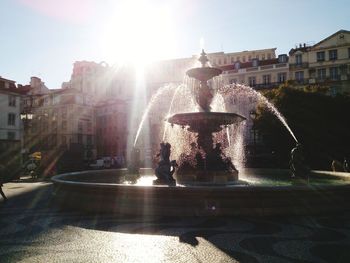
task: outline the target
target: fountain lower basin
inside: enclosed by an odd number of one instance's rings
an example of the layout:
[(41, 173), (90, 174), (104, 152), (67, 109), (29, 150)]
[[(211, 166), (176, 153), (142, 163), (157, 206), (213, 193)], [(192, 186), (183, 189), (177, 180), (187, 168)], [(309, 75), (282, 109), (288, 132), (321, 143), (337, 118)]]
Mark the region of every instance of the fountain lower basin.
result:
[[(311, 177), (311, 184), (307, 185), (292, 184), (288, 181), (289, 171), (285, 170), (247, 169), (242, 171), (241, 179), (243, 183), (228, 185), (179, 185), (175, 186), (157, 185), (151, 185), (154, 178), (152, 169), (142, 169), (141, 183), (131, 183), (135, 178), (127, 174), (127, 170), (123, 169), (107, 170), (77, 172), (58, 175), (53, 177), (55, 201), (63, 207), (92, 212), (116, 213), (122, 215), (187, 216), (217, 216), (252, 215), (257, 216), (280, 215), (317, 214), (335, 212), (342, 212), (350, 208), (350, 175), (343, 173), (321, 172), (313, 171)], [(257, 182), (262, 178), (267, 178), (267, 181)], [(275, 178), (283, 178), (279, 181)]]

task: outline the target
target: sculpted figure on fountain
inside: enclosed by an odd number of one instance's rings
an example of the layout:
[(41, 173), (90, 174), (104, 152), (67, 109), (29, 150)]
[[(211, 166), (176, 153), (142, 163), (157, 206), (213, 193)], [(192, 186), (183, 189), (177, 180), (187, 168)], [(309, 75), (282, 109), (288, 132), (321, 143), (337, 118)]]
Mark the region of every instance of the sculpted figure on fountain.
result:
[(177, 164), (175, 160), (170, 161), (171, 145), (168, 143), (161, 142), (163, 143), (160, 143), (160, 151), (158, 155), (160, 158), (160, 162), (159, 160), (158, 167), (155, 169), (155, 173), (158, 179), (154, 181), (154, 184), (175, 184), (176, 182), (174, 178), (172, 176), (174, 173), (177, 166)]

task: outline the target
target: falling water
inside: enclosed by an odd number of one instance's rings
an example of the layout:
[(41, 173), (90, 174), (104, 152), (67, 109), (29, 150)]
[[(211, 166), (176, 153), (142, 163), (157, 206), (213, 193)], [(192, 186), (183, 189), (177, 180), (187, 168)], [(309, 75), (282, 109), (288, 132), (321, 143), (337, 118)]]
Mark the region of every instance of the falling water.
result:
[(297, 138), (296, 137), (287, 123), (285, 118), (277, 109), (272, 103), (268, 101), (266, 97), (263, 96), (263, 95), (252, 88), (248, 86), (239, 84), (229, 84), (231, 85), (226, 85), (219, 90), (220, 93), (230, 97), (233, 98), (239, 96), (243, 96), (247, 98), (248, 97), (256, 99), (258, 101), (263, 103), (271, 113), (273, 113), (282, 123), (289, 132), (296, 142), (298, 142)]
[[(179, 160), (181, 153), (189, 152), (190, 148), (190, 143), (195, 141), (195, 134), (188, 131), (186, 127), (181, 127), (177, 125), (171, 126), (171, 124), (165, 121), (164, 126), (163, 141), (169, 142), (172, 146), (171, 153), (171, 158)], [(194, 112), (198, 111), (197, 105), (194, 100), (193, 92), (193, 88), (194, 82), (189, 78), (184, 78), (184, 84), (180, 85), (175, 91), (171, 101), (167, 116), (169, 116), (178, 113), (190, 112)]]
[(154, 105), (158, 105), (160, 103), (155, 103), (160, 99), (164, 100), (164, 95), (168, 92), (169, 92), (173, 91), (176, 87), (172, 85), (166, 85), (166, 86), (159, 88), (156, 93), (152, 96), (150, 101), (147, 106), (143, 114), (137, 131), (134, 142), (134, 147), (135, 147), (141, 131), (144, 123), (150, 111), (153, 107)]
[[(238, 170), (244, 167), (245, 158), (244, 147), (244, 131), (246, 127), (245, 122), (227, 126), (221, 131), (213, 135), (214, 143), (221, 143), (222, 147), (224, 148), (224, 152), (226, 156), (230, 157)], [(228, 112), (223, 94), (217, 93), (214, 97), (211, 106), (213, 112)], [(222, 79), (217, 79), (215, 83), (216, 87), (220, 87)]]
[[(169, 108), (168, 112), (166, 116), (168, 118), (171, 114), (173, 104), (175, 99), (178, 92), (184, 85), (184, 84), (180, 85), (176, 88), (176, 89), (173, 95)], [(162, 141), (166, 141), (165, 140), (166, 133), (169, 127), (169, 124), (167, 123), (165, 123), (164, 130), (162, 138)]]

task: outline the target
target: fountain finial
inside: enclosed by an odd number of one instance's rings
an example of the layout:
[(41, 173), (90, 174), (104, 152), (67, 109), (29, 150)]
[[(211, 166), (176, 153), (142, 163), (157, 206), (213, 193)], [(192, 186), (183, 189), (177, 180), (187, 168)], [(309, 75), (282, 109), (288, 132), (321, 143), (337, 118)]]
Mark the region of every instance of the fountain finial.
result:
[(202, 51), (202, 52), (199, 59), (198, 59), (201, 63), (203, 68), (204, 66), (205, 68), (206, 63), (210, 60), (207, 58), (207, 55), (204, 50), (203, 48)]

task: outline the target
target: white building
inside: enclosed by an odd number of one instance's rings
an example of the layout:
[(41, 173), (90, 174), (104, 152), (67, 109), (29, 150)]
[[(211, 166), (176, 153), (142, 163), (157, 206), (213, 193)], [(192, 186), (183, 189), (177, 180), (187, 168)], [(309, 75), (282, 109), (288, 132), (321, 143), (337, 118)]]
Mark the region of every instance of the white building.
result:
[(15, 81), (10, 80), (0, 77), (0, 162), (7, 164), (14, 155), (20, 153), (21, 132), (22, 126), (20, 118), (21, 96), (19, 89), (16, 86)]
[(18, 89), (15, 85), (15, 81), (10, 80), (6, 79), (0, 77), (0, 140), (16, 141), (20, 141), (20, 132), (21, 128), (20, 117), (20, 102), (21, 96)]

